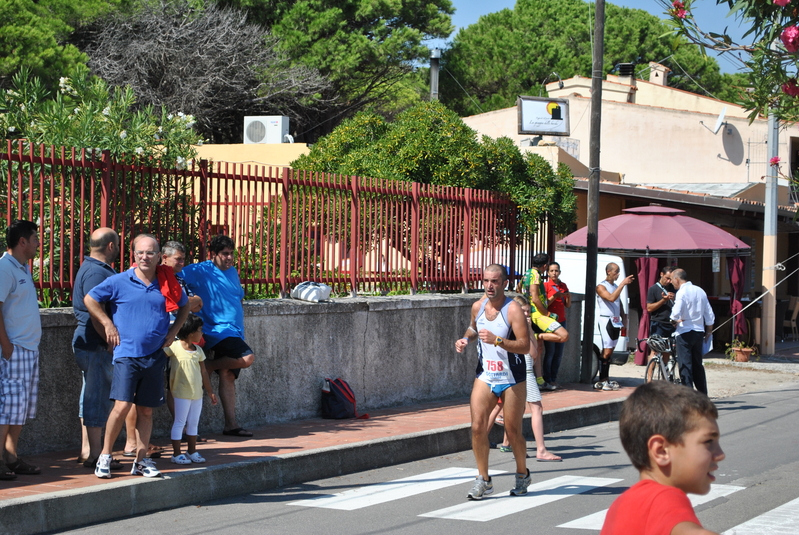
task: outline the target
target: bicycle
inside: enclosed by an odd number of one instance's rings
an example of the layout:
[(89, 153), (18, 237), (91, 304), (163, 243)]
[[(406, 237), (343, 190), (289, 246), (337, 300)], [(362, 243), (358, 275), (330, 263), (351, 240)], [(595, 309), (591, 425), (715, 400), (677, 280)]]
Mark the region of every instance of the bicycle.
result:
[[(636, 343), (639, 350), (643, 352), (641, 345), (642, 342), (646, 342), (654, 353), (653, 357), (646, 366), (645, 377), (645, 382), (649, 383), (654, 380), (665, 380), (677, 384), (681, 383), (679, 375), (679, 368), (676, 363), (675, 349), (673, 337), (665, 338), (658, 335), (654, 335), (644, 339), (636, 339)], [(671, 355), (667, 362), (664, 361), (664, 352)]]

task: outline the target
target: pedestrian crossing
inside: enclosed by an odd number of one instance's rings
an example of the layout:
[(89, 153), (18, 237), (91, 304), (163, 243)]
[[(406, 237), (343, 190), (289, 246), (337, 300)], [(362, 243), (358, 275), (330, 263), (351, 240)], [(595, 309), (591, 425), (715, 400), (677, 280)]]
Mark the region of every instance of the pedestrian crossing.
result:
[[(418, 514), (419, 517), (446, 520), (456, 520), (472, 522), (487, 522), (566, 499), (619, 483), (623, 479), (567, 475), (563, 475), (530, 485), (527, 495), (511, 498), (509, 491), (493, 494), (480, 501), (466, 501), (467, 486), (474, 480), (476, 473), (474, 468), (451, 467), (391, 481), (361, 487), (330, 495), (320, 495), (289, 503), (290, 506), (296, 506), (353, 511), (459, 485), (464, 485), (463, 501), (451, 506)], [(767, 533), (771, 535), (796, 535), (799, 531), (799, 499), (796, 499), (726, 531), (722, 535), (739, 535), (755, 533)], [(606, 509), (558, 525), (559, 528), (600, 531), (607, 513)], [(713, 484), (708, 495), (688, 495), (694, 507), (743, 491), (746, 487)], [(492, 470), (488, 473), (492, 476), (509, 474), (505, 471)]]

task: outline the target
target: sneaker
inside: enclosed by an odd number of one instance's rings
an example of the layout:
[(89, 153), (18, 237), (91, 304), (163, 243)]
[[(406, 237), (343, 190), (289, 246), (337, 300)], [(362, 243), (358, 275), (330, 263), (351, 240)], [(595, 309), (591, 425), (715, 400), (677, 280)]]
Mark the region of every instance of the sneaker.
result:
[(101, 454), (98, 459), (96, 463), (95, 472), (95, 476), (99, 478), (111, 478), (111, 471), (110, 464), (111, 466), (112, 456), (109, 454)]
[(500, 452), (507, 453), (511, 453), (512, 451), (512, 447), (510, 446), (503, 445), (499, 445), (498, 448)]
[(531, 482), (531, 474), (528, 468), (526, 476), (519, 476), (517, 473), (515, 476), (515, 488), (510, 491), (510, 495), (514, 496), (518, 496), (527, 494), (527, 489)]
[(162, 476), (160, 472), (155, 465), (154, 461), (149, 458), (145, 458), (140, 462), (134, 462), (131, 472), (131, 475), (141, 475), (148, 478), (153, 478)]
[(597, 390), (602, 390), (604, 387), (606, 383), (605, 381), (599, 381), (593, 385), (593, 388)]
[(602, 389), (604, 391), (612, 391), (619, 390), (619, 387), (620, 388), (618, 383), (613, 381), (606, 381)]
[(206, 459), (202, 457), (199, 453), (200, 452), (195, 452), (193, 453), (188, 455), (188, 458), (194, 463), (205, 463)]
[(485, 494), (486, 495), (493, 493), (493, 481), (485, 481), (482, 476), (478, 475), (472, 488), (467, 496), (468, 500), (481, 500)]
[(192, 463), (192, 461), (186, 454), (182, 453), (174, 457), (173, 455), (171, 458), (171, 463), (182, 465), (187, 465)]
[(544, 384), (539, 387), (541, 390), (548, 391), (553, 391), (557, 389), (558, 388), (555, 384), (545, 382)]

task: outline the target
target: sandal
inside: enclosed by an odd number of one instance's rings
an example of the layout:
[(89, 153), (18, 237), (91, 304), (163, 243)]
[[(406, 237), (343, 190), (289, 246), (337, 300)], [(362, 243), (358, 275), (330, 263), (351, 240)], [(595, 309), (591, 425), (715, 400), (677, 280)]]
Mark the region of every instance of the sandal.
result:
[(223, 430), (223, 435), (229, 436), (246, 437), (252, 437), (253, 433), (241, 427), (229, 430)]
[(13, 480), (17, 477), (16, 473), (9, 469), (4, 462), (0, 460), (0, 480)]
[(495, 418), (495, 422), (497, 425), (504, 426), (505, 422), (504, 421), (504, 417), (503, 415), (499, 415)]
[(17, 461), (7, 464), (7, 467), (17, 475), (36, 475), (41, 473), (41, 469), (38, 467), (30, 465), (22, 460), (21, 458), (17, 458)]
[(192, 462), (186, 454), (181, 453), (180, 455), (174, 456), (171, 457), (171, 463), (182, 465), (187, 465), (192, 464)]

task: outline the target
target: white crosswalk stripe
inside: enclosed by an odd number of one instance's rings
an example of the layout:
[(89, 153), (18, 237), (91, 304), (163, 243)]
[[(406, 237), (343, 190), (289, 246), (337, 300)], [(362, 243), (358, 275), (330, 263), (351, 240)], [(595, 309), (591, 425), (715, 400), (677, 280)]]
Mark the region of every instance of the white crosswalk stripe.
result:
[[(452, 467), (383, 483), (368, 485), (332, 495), (321, 495), (289, 503), (289, 505), (352, 511), (458, 485), (464, 485), (463, 502), (456, 505), (417, 515), (421, 517), (481, 522), (494, 520), (623, 481), (622, 479), (564, 475), (530, 485), (525, 496), (510, 496), (509, 491), (491, 495), (478, 502), (466, 500), (466, 486), (474, 480), (477, 471), (473, 468)], [(722, 535), (748, 535), (754, 533), (766, 535), (796, 535), (799, 531), (799, 497), (783, 505), (725, 531)], [(608, 509), (604, 510), (558, 525), (559, 528), (601, 531)], [(707, 495), (689, 495), (690, 503), (695, 507), (743, 490), (746, 487), (714, 484)], [(493, 477), (509, 473), (504, 471), (492, 470), (488, 473)], [(512, 486), (513, 479), (503, 478), (502, 482)]]
[[(557, 526), (561, 528), (582, 529), (600, 531), (603, 525), (608, 509), (597, 512)], [(688, 495), (693, 507), (706, 503), (721, 497), (727, 496), (733, 493), (744, 489), (745, 487), (726, 485), (717, 485), (713, 484), (708, 495)], [(756, 533), (756, 531), (752, 531), (748, 533)]]
[[(477, 474), (476, 468), (461, 468), (453, 467), (379, 484), (362, 487), (333, 495), (323, 495), (313, 498), (289, 503), (288, 505), (315, 507), (344, 510), (354, 510), (399, 499), (455, 485), (463, 484), (473, 481)], [(507, 473), (503, 471), (490, 470), (489, 476)]]
[(566, 475), (532, 485), (528, 489), (528, 494), (516, 497), (510, 497), (508, 492), (490, 496), (477, 503), (473, 502), (467, 502), (451, 507), (419, 515), (425, 517), (485, 522), (533, 508), (621, 481), (620, 479), (584, 477)]
[(769, 535), (796, 535), (799, 531), (799, 498), (798, 498), (776, 508), (726, 531), (721, 535), (748, 535), (752, 534)]

